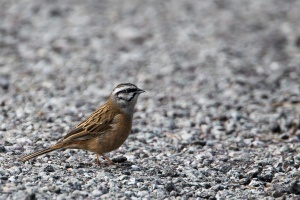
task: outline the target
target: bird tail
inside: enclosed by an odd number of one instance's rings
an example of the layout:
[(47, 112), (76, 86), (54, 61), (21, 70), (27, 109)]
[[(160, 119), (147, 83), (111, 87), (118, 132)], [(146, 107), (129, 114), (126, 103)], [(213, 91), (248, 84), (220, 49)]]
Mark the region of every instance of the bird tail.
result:
[(43, 150), (38, 151), (23, 157), (18, 160), (24, 162), (29, 160), (35, 157), (39, 156), (43, 154), (49, 153), (50, 152), (61, 148), (61, 145), (54, 145), (54, 146), (47, 148)]

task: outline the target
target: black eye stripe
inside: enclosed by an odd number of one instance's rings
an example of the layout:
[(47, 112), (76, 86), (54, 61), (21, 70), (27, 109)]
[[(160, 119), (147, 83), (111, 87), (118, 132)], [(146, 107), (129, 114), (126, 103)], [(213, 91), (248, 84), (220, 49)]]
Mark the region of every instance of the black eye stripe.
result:
[(128, 89), (127, 91), (128, 93), (135, 92), (138, 90), (136, 89)]

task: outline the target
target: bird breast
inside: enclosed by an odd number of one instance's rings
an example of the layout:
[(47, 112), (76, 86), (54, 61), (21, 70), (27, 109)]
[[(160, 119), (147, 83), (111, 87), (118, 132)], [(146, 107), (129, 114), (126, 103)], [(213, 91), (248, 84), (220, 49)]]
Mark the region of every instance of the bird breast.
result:
[(112, 130), (102, 135), (98, 138), (98, 147), (103, 152), (98, 152), (101, 153), (106, 153), (115, 150), (121, 146), (124, 143), (128, 136), (131, 130), (132, 124), (132, 119), (131, 117), (124, 114), (119, 114), (115, 116), (115, 117), (112, 124)]

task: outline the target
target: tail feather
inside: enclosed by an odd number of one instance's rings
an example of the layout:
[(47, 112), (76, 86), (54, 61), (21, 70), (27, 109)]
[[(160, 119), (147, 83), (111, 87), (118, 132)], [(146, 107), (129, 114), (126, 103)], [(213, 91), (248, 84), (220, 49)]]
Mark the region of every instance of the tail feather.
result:
[(59, 145), (57, 145), (50, 147), (43, 150), (38, 151), (23, 157), (18, 160), (24, 162), (29, 160), (35, 157), (39, 156), (43, 154), (49, 153), (50, 152), (61, 148), (61, 146)]

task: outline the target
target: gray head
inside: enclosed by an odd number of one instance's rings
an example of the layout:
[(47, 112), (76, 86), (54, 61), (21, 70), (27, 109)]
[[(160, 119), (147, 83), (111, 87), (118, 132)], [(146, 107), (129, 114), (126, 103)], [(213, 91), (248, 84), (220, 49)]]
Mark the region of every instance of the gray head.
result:
[(136, 85), (129, 83), (122, 83), (115, 87), (111, 95), (114, 101), (115, 102), (124, 109), (125, 112), (129, 114), (133, 114), (134, 107), (136, 104), (139, 94), (140, 94), (146, 91), (139, 89)]

